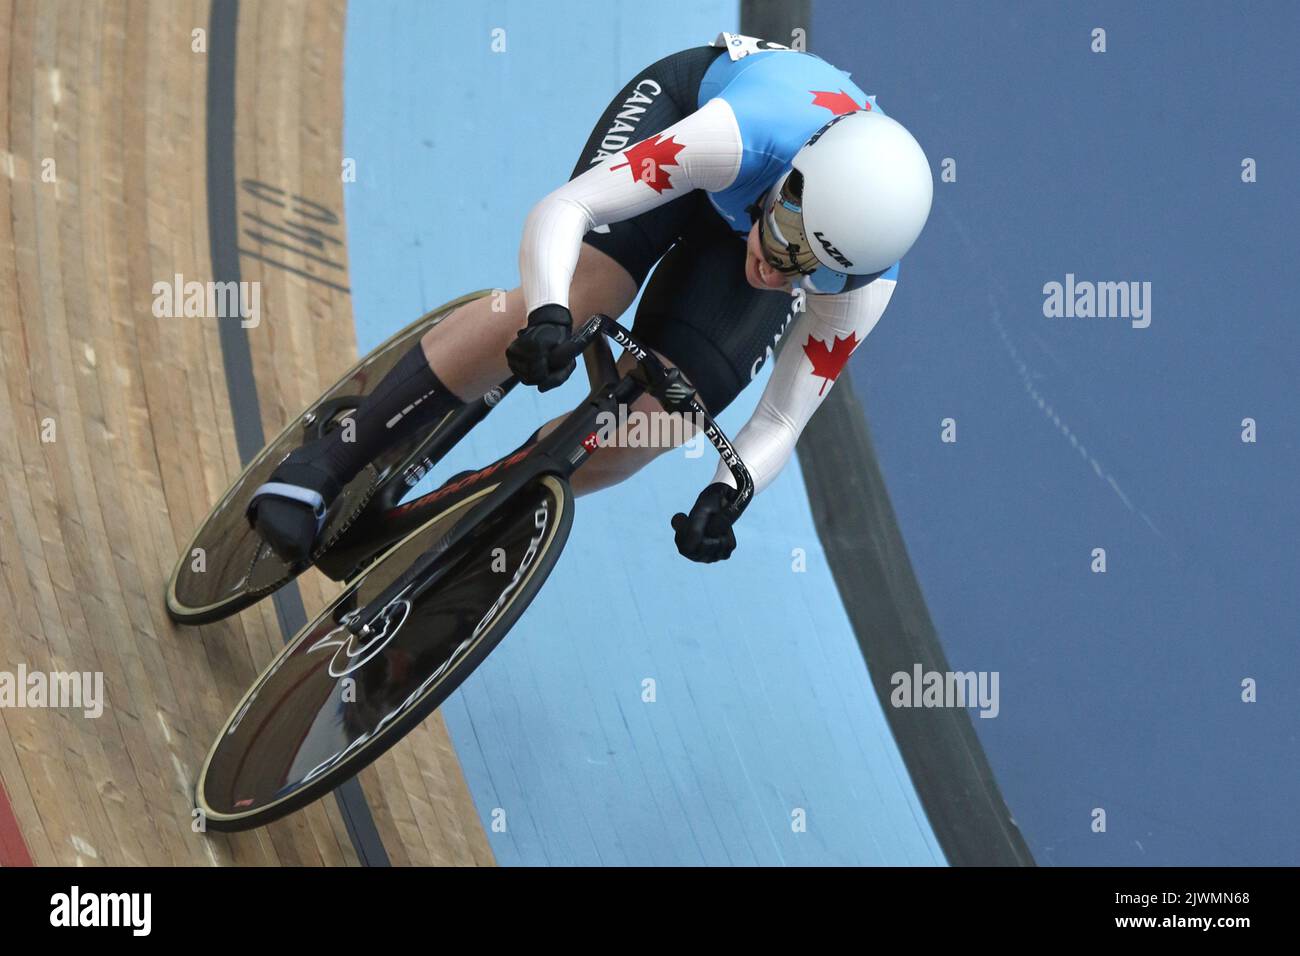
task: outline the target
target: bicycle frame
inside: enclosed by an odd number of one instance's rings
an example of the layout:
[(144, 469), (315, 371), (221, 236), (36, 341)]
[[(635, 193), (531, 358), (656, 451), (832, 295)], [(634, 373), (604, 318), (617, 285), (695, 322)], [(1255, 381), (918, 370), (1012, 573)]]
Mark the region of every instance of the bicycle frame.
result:
[[(383, 474), (370, 504), (344, 536), (316, 562), (318, 569), (337, 580), (349, 579), (391, 544), (481, 488), (489, 478), (499, 482), (493, 492), (467, 512), (445, 536), (354, 619), (361, 628), (373, 609), (382, 609), (394, 595), (415, 584), (472, 528), (521, 488), (542, 474), (552, 473), (566, 482), (595, 450), (600, 416), (631, 404), (644, 393), (656, 398), (668, 412), (683, 412), (704, 423), (703, 432), (734, 476), (737, 491), (728, 508), (732, 521), (739, 517), (753, 497), (752, 478), (727, 437), (700, 403), (693, 387), (679, 369), (666, 367), (655, 354), (609, 316), (595, 314), (561, 349), (557, 364), (583, 355), (592, 388), (586, 399), (549, 434), (533, 444), (403, 505), (396, 502), (448, 451), (518, 384), (514, 376), (454, 413), (397, 464)], [(610, 337), (636, 359), (636, 367), (620, 377), (609, 344)], [(423, 582), (420, 591), (438, 578), (435, 574)]]

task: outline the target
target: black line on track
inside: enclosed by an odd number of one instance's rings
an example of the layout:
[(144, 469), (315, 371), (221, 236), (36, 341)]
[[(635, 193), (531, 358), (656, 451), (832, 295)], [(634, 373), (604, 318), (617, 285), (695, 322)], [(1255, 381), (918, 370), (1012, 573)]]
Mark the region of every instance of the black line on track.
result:
[[(1033, 866), (1033, 857), (1008, 808), (967, 711), (953, 708), (905, 709), (890, 706), (891, 674), (911, 671), (918, 661), (927, 672), (951, 670), (908, 555), (871, 440), (865, 413), (855, 394), (847, 366), (802, 434), (797, 449), (817, 532), (886, 718), (937, 839), (951, 866)], [(811, 33), (812, 0), (741, 0), (741, 33), (786, 44), (794, 27)]]
[[(213, 281), (233, 283), (238, 290), (241, 275), (235, 161), (236, 66), (239, 0), (213, 0), (210, 20), (207, 88), (206, 149), (208, 218)], [(249, 340), (238, 318), (219, 319), (223, 362), (240, 460), (246, 464), (265, 444)], [(386, 866), (391, 864), (358, 780), (354, 777), (334, 791), (354, 849), (364, 866)], [(298, 585), (290, 583), (272, 597), (285, 643), (308, 622)]]

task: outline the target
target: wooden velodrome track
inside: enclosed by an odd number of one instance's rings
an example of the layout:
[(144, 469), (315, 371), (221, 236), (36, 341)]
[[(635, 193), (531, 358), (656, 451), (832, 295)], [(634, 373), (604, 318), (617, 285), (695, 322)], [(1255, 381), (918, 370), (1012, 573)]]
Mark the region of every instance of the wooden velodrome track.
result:
[[(228, 386), (232, 319), (154, 317), (154, 283), (214, 279), (214, 262), (233, 255), (243, 281), (260, 283), (261, 322), (245, 335), (262, 432), (271, 436), (356, 359), (342, 215), (342, 0), (0, 0), (0, 606), (0, 672), (102, 671), (106, 704), (98, 720), (73, 710), (0, 707), (0, 864), (50, 864), (491, 864), (492, 854), (438, 714), (364, 774), (349, 801), (332, 796), (264, 830), (230, 836), (193, 832), (191, 788), (212, 736), (246, 687), (285, 639), (282, 616), (270, 600), (229, 621), (196, 629), (176, 628), (166, 616), (162, 593), (179, 550), (241, 466), (235, 406), (251, 397)], [(222, 23), (235, 63), (227, 104), (208, 86)], [(312, 572), (300, 583), (301, 601), (310, 615), (337, 587)], [(235, 189), (209, 180), (212, 150), (233, 156)], [(231, 112), (233, 142), (209, 142), (215, 109)], [(214, 249), (214, 226), (224, 214), (239, 248)], [(196, 29), (209, 47), (194, 51)]]

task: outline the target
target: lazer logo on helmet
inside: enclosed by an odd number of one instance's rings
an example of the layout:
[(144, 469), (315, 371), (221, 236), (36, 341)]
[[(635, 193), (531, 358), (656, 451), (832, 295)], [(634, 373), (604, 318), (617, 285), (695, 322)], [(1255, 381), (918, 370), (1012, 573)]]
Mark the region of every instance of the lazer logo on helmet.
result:
[(847, 269), (851, 269), (853, 265), (835, 246), (826, 239), (822, 232), (814, 232), (814, 236), (818, 239), (822, 246), (830, 256)]

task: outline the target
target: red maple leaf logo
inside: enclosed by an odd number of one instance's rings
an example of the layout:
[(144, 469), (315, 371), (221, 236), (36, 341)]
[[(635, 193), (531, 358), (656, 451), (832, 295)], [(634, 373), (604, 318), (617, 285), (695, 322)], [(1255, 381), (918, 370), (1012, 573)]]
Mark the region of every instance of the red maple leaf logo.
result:
[(821, 91), (810, 91), (813, 95), (813, 105), (823, 107), (831, 111), (836, 116), (862, 110), (870, 110), (870, 103), (863, 105), (857, 104), (853, 97), (841, 89), (837, 92)]
[(683, 144), (676, 143), (672, 136), (661, 141), (660, 134), (656, 135), (639, 143), (625, 151), (626, 162), (610, 167), (611, 171), (629, 167), (634, 180), (644, 182), (659, 194), (672, 187), (671, 175), (665, 167), (679, 165), (676, 161), (677, 154), (684, 148)]
[(852, 353), (859, 343), (855, 331), (845, 338), (835, 337), (833, 345), (829, 348), (826, 343), (811, 335), (802, 348), (813, 366), (811, 374), (822, 377), (824, 381), (818, 396), (824, 394), (827, 385), (835, 381)]

